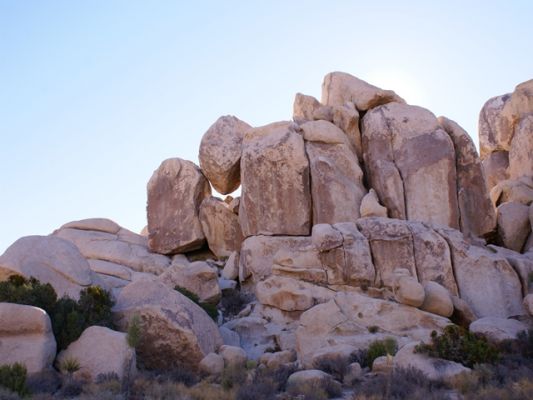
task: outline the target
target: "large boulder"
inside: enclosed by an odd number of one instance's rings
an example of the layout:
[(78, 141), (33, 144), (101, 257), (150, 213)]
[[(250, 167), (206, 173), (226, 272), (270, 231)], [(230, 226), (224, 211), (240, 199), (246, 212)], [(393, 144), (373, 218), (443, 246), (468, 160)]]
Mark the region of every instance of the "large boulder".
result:
[(240, 165), (242, 146), (242, 142), (244, 135), (251, 127), (246, 123), (233, 116), (222, 116), (209, 128), (202, 138), (199, 151), (199, 161), (203, 172), (215, 189), (222, 194), (227, 194), (232, 192), (238, 188), (240, 184)]
[(506, 318), (511, 316), (524, 315), (524, 310), (522, 304), (522, 289), (520, 280), (518, 275), (506, 258), (491, 251), (487, 248), (473, 245), (467, 242), (459, 231), (443, 227), (439, 227), (435, 230), (445, 239), (449, 246), (454, 266), (455, 277), (461, 298), (466, 301), (473, 311), (479, 318), (489, 316)]
[(243, 142), (243, 150), (241, 162), (241, 171), (242, 191), (240, 203), (239, 216), (242, 230), (245, 237), (253, 235), (309, 235), (311, 226), (311, 203), (309, 165), (302, 136), (296, 131), (297, 127), (294, 123), (286, 122), (280, 122), (249, 130), (245, 135)]
[(113, 309), (117, 324), (122, 330), (126, 330), (134, 317), (138, 316), (142, 336), (137, 349), (137, 355), (146, 367), (158, 369), (167, 369), (173, 366), (178, 367), (186, 367), (196, 370), (200, 361), (208, 354), (214, 352), (223, 343), (216, 324), (200, 307), (178, 292), (169, 288), (162, 283), (147, 279), (133, 282), (122, 290)]
[(454, 145), (455, 150), (457, 181), (457, 196), (460, 218), (460, 229), (465, 235), (482, 236), (487, 234), (493, 231), (496, 223), (494, 209), (491, 203), (482, 165), (473, 141), (466, 131), (460, 127), (457, 123), (444, 117), (439, 117), (438, 120), (440, 125), (449, 135)]
[(516, 339), (519, 333), (528, 330), (528, 326), (524, 323), (514, 319), (510, 319), (494, 317), (484, 317), (486, 318), (481, 318), (471, 323), (469, 330), (474, 333), (482, 334), (492, 341), (499, 341)]
[(496, 186), (500, 181), (509, 180), (509, 153), (506, 151), (494, 151), (487, 156), (482, 162), (483, 170), (486, 178), (487, 184), (489, 190)]
[(63, 362), (74, 359), (79, 363), (80, 369), (74, 373), (74, 377), (89, 381), (95, 381), (99, 375), (113, 373), (117, 375), (120, 380), (128, 380), (133, 377), (136, 371), (136, 357), (135, 350), (128, 345), (126, 333), (118, 332), (105, 327), (97, 326), (91, 326), (84, 331), (81, 336), (58, 355), (57, 362), (60, 367)]
[(533, 176), (531, 177), (524, 177), (514, 180), (509, 179), (509, 180), (502, 181), (492, 188), (490, 192), (491, 201), (495, 207), (508, 202), (517, 202), (526, 205), (533, 203)]
[(56, 342), (52, 330), (51, 322), (49, 317), (44, 310), (31, 306), (8, 303), (0, 303), (0, 364), (6, 364), (21, 363), (25, 365), (29, 374), (35, 374), (51, 368), (56, 354)]
[(177, 158), (166, 159), (153, 174), (147, 186), (148, 195), (147, 212), (150, 249), (157, 253), (166, 254), (182, 253), (200, 248), (204, 244), (205, 239), (198, 215), (201, 202), (212, 193), (209, 183), (195, 163)]
[(423, 284), (425, 294), (423, 303), (420, 307), (422, 310), (446, 317), (451, 317), (454, 311), (454, 306), (452, 298), (448, 290), (436, 282), (430, 281)]
[(201, 302), (217, 304), (221, 297), (221, 290), (218, 281), (218, 274), (216, 269), (210, 266), (207, 262), (200, 261), (189, 263), (185, 263), (175, 262), (162, 274), (157, 278), (172, 290), (177, 286), (196, 294)]
[[(400, 345), (416, 340), (429, 340), (433, 330), (440, 331), (450, 322), (448, 319), (428, 313), (412, 307), (384, 300), (371, 298), (360, 294), (338, 292), (332, 300), (315, 306), (302, 314), (296, 333), (296, 348), (299, 359), (307, 369), (312, 366), (312, 357), (316, 350), (324, 347), (344, 344), (353, 346), (358, 349), (366, 348), (372, 342), (389, 336), (395, 337)], [(370, 327), (379, 329), (377, 333), (369, 333)]]
[(483, 160), (491, 153), (498, 150), (508, 151), (512, 136), (511, 121), (504, 117), (502, 113), (503, 109), (509, 104), (510, 94), (498, 96), (489, 99), (483, 106), (479, 116), (479, 131), (480, 153)]
[(342, 72), (331, 72), (325, 76), (322, 86), (322, 96), (321, 103), (325, 105), (334, 106), (341, 106), (348, 102), (352, 102), (359, 111), (365, 111), (377, 106), (393, 102), (405, 103), (404, 100), (391, 90), (383, 90), (349, 74)]
[(91, 270), (87, 261), (74, 244), (61, 238), (53, 236), (28, 236), (19, 239), (8, 248), (0, 258), (0, 281), (6, 280), (10, 275), (21, 275), (27, 278), (34, 277), (43, 283), (50, 283), (60, 297), (66, 295), (72, 298), (79, 298), (79, 292), (84, 287), (92, 284)]
[(313, 224), (326, 223), (332, 224), (340, 222), (352, 222), (359, 218), (359, 212), (361, 201), (366, 192), (362, 182), (363, 174), (358, 162), (357, 157), (353, 152), (347, 137), (339, 128), (327, 121), (320, 120), (307, 122), (301, 125), (305, 142), (305, 148), (308, 156), (311, 176), (311, 188), (313, 211)]
[(455, 228), (459, 228), (459, 213), (457, 201), (457, 186), (454, 145), (448, 134), (439, 126), (436, 117), (429, 111), (420, 107), (396, 103), (391, 103), (374, 108), (366, 113), (362, 121), (362, 133), (366, 173), (371, 187), (375, 190), (392, 218), (415, 220), (445, 225)]
[[(533, 150), (533, 108), (532, 106), (531, 114), (521, 120), (515, 131), (509, 153), (509, 175), (510, 179), (516, 179), (525, 176), (533, 176), (533, 158), (532, 154)], [(533, 100), (533, 87), (532, 89), (532, 98)]]
[(229, 257), (232, 252), (241, 250), (240, 249), (243, 238), (238, 215), (232, 211), (227, 203), (215, 197), (208, 197), (201, 203), (199, 215), (200, 221), (209, 247), (213, 254), (219, 258)]
[[(88, 261), (92, 271), (98, 274), (117, 278), (128, 281), (132, 279), (132, 272), (143, 272), (157, 274), (164, 272), (171, 262), (168, 257), (150, 252), (147, 238), (120, 227), (112, 221), (104, 219), (89, 219), (65, 224), (55, 231), (53, 235), (73, 243)], [(115, 229), (104, 229), (106, 226), (110, 228), (115, 225)]]
[(498, 232), (503, 245), (508, 248), (517, 252), (521, 252), (526, 242), (531, 231), (531, 225), (529, 219), (529, 207), (523, 204), (516, 202), (506, 202), (498, 207), (497, 211), (498, 213), (497, 219), (498, 223)]

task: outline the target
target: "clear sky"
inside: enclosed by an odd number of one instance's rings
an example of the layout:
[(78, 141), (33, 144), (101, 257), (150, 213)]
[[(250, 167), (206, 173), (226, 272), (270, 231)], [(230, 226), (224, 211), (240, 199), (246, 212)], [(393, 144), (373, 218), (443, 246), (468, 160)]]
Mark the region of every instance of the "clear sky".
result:
[(145, 225), (146, 183), (161, 161), (172, 156), (197, 161), (198, 146), (204, 132), (220, 115), (233, 114), (254, 126), (291, 118), (294, 93), (301, 92), (319, 97), (323, 75), (334, 70), (346, 71), (379, 86), (394, 90), (408, 101), (458, 121), (477, 140), (477, 121), (480, 108), (489, 97), (512, 91), (515, 85), (533, 77), (533, 1), (265, 1), (162, 1), (0, 0), (0, 253), (20, 236), (49, 233), (67, 221), (92, 217), (107, 217), (136, 232)]

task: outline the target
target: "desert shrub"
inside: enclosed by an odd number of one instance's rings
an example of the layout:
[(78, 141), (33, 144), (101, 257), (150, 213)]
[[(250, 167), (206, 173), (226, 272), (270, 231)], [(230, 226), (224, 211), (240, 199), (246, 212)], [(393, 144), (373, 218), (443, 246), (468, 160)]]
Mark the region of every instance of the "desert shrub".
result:
[(251, 382), (243, 385), (239, 387), (236, 393), (236, 400), (270, 400), (273, 396), (276, 391), (275, 385), (272, 381), (266, 380), (262, 380), (258, 382)]
[(140, 321), (140, 316), (136, 313), (129, 322), (127, 332), (127, 341), (129, 346), (135, 349), (138, 346), (142, 336)]
[(387, 337), (386, 339), (373, 341), (369, 346), (368, 349), (363, 349), (356, 352), (352, 355), (348, 363), (349, 364), (352, 362), (357, 362), (363, 367), (371, 367), (375, 359), (382, 356), (391, 355), (395, 355), (398, 349), (397, 343), (395, 339), (391, 337)]
[(317, 369), (321, 370), (331, 375), (338, 380), (343, 381), (344, 377), (348, 371), (349, 366), (351, 363), (351, 357), (349, 356), (336, 355), (334, 356), (327, 357), (320, 359), (313, 366)]
[(28, 376), (26, 382), (26, 386), (31, 394), (32, 392), (32, 399), (36, 398), (36, 394), (43, 394), (41, 395), (50, 394), (56, 392), (59, 388), (61, 384), (61, 379), (58, 373), (53, 369), (48, 369), (38, 373), (34, 373)]
[(496, 345), (498, 349), (502, 355), (508, 358), (512, 358), (516, 359), (520, 358), (527, 362), (527, 360), (533, 361), (533, 330), (529, 330), (520, 332), (515, 340), (505, 340)]
[(13, 392), (17, 393), (22, 396), (28, 393), (26, 386), (27, 370), (23, 364), (17, 363), (12, 364), (0, 365), (0, 386), (8, 389)]
[(444, 383), (428, 379), (426, 375), (415, 369), (411, 368), (404, 369), (402, 368), (396, 368), (389, 374), (380, 374), (358, 387), (356, 399), (366, 399), (371, 398), (397, 400), (410, 399), (419, 400), (442, 399), (445, 392), (448, 388)]
[(223, 308), (225, 316), (234, 316), (238, 314), (244, 308), (248, 301), (245, 295), (238, 290), (233, 290), (229, 291), (225, 291), (221, 300), (221, 307)]
[(223, 388), (227, 390), (230, 389), (235, 388), (244, 383), (246, 379), (247, 375), (247, 371), (241, 366), (233, 364), (235, 365), (229, 365), (225, 367), (221, 375), (221, 384)]
[(295, 399), (310, 400), (324, 400), (330, 398), (339, 397), (342, 393), (340, 384), (330, 379), (323, 379), (318, 381), (305, 383), (291, 384), (286, 393)]
[(111, 382), (118, 382), (121, 380), (116, 372), (109, 372), (107, 373), (102, 373), (98, 374), (95, 380), (96, 384), (101, 384)]
[(175, 290), (182, 294), (188, 298), (199, 306), (215, 321), (217, 320), (218, 316), (218, 311), (216, 306), (212, 304), (201, 302), (198, 296), (194, 293), (185, 288), (179, 286), (175, 286)]
[(37, 279), (33, 278), (27, 279), (19, 275), (14, 275), (9, 277), (7, 281), (0, 282), (0, 302), (7, 302), (33, 306), (41, 308), (50, 314), (54, 307), (57, 300), (57, 295), (51, 284), (41, 284)]
[(374, 325), (373, 326), (369, 326), (368, 329), (369, 333), (372, 333), (373, 334), (378, 332), (379, 331), (379, 327)]
[(114, 303), (109, 292), (98, 286), (90, 286), (80, 292), (80, 298), (78, 302), (79, 311), (84, 317), (86, 327), (96, 325), (110, 328), (114, 327), (111, 310), (114, 304)]
[(80, 365), (78, 360), (75, 358), (67, 358), (61, 362), (59, 366), (60, 371), (67, 374), (71, 375), (80, 369)]
[(431, 332), (431, 344), (421, 344), (416, 347), (415, 352), (424, 353), (430, 356), (457, 362), (471, 368), (476, 364), (485, 363), (494, 363), (498, 361), (499, 357), (498, 349), (494, 345), (490, 344), (484, 336), (472, 333), (461, 327), (454, 325), (449, 325), (445, 327), (442, 335), (438, 335), (436, 331)]

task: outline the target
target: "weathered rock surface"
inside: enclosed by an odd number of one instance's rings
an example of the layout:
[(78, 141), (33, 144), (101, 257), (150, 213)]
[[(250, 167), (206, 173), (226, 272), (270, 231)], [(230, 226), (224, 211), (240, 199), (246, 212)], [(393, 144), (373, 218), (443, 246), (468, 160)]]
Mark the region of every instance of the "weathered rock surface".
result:
[[(532, 152), (533, 146), (533, 101), (531, 100), (532, 105), (531, 110), (532, 114), (527, 116), (522, 119), (516, 128), (511, 145), (509, 153), (509, 175), (510, 179), (517, 179), (523, 176), (533, 176), (533, 156)], [(533, 88), (531, 91), (531, 98), (533, 98)]]
[(309, 172), (309, 165), (305, 150), (303, 138), (296, 130), (295, 124), (288, 122), (280, 122), (253, 129), (246, 133), (243, 142), (243, 150), (241, 162), (241, 173), (242, 189), (239, 213), (240, 224), (245, 237), (253, 235), (309, 235), (311, 226), (311, 202)]
[(452, 378), (462, 373), (469, 372), (469, 368), (463, 366), (462, 364), (451, 361), (429, 357), (423, 354), (415, 353), (415, 348), (418, 343), (414, 342), (406, 345), (400, 349), (394, 358), (394, 368), (413, 368), (419, 371), (425, 375), (430, 379), (435, 380), (441, 380), (448, 381)]
[(240, 345), (245, 351), (249, 359), (257, 360), (266, 352), (272, 352), (277, 346), (275, 342), (275, 334), (269, 331), (269, 325), (267, 320), (257, 316), (247, 316), (249, 317), (238, 318), (225, 323), (222, 328), (226, 328), (237, 333), (240, 339)]
[(466, 242), (460, 232), (446, 228), (437, 228), (437, 232), (446, 239), (450, 249), (454, 266), (455, 277), (461, 298), (466, 301), (478, 317), (492, 316), (506, 318), (510, 316), (521, 315), (525, 312), (522, 307), (521, 284), (518, 276), (513, 268), (505, 258), (493, 253), (489, 249), (472, 245)]
[(491, 203), (482, 165), (473, 142), (468, 133), (455, 122), (444, 117), (438, 117), (439, 124), (449, 135), (452, 140), (455, 150), (457, 181), (457, 196), (459, 211), (460, 230), (466, 235), (481, 236), (485, 235), (491, 232), (495, 228), (496, 219), (493, 207)]
[(496, 186), (500, 181), (509, 180), (509, 156), (508, 152), (504, 151), (494, 151), (487, 156), (482, 162), (483, 170), (487, 181), (487, 185), (489, 190)]
[(401, 276), (397, 281), (395, 285), (395, 298), (399, 303), (409, 305), (413, 307), (419, 307), (423, 304), (425, 296), (424, 288), (414, 277), (408, 276)]
[(528, 329), (527, 325), (517, 320), (493, 317), (485, 317), (477, 320), (472, 323), (469, 328), (471, 332), (485, 335), (489, 339), (493, 341), (500, 341), (508, 339), (516, 339), (517, 334)]
[(199, 366), (200, 370), (211, 375), (219, 375), (223, 373), (224, 367), (224, 359), (221, 355), (214, 353), (210, 353), (204, 357), (201, 361)]
[(533, 294), (528, 294), (528, 295), (524, 297), (523, 303), (524, 307), (531, 317), (532, 315), (533, 317)]
[(218, 192), (222, 194), (227, 194), (232, 192), (238, 188), (240, 184), (240, 164), (242, 148), (242, 142), (244, 135), (251, 127), (246, 123), (233, 116), (222, 116), (211, 126), (203, 136), (200, 146), (199, 155), (199, 161), (203, 172), (207, 178)]
[(139, 315), (140, 325), (143, 334), (137, 349), (137, 355), (148, 368), (158, 368), (165, 369), (171, 366), (186, 366), (194, 370), (202, 359), (208, 354), (215, 351), (222, 343), (222, 339), (215, 323), (200, 307), (176, 291), (169, 288), (162, 283), (147, 279), (133, 282), (127, 286), (121, 291), (113, 310), (118, 325), (122, 330), (126, 330), (129, 323), (135, 315)]
[(224, 361), (224, 365), (227, 367), (238, 367), (242, 368), (246, 365), (247, 357), (246, 352), (241, 348), (239, 347), (226, 345), (222, 345), (219, 350), (219, 355), (221, 355)]
[(376, 87), (347, 73), (339, 72), (332, 72), (325, 76), (322, 86), (322, 104), (332, 106), (341, 106), (348, 102), (352, 102), (359, 111), (365, 111), (383, 104), (394, 102), (404, 103), (404, 100), (391, 90), (384, 90)]
[(500, 205), (497, 210), (498, 214), (498, 232), (502, 242), (505, 247), (517, 252), (521, 252), (529, 235), (531, 232), (531, 225), (529, 221), (529, 207), (523, 204), (516, 202), (507, 202)]
[(6, 364), (21, 363), (26, 366), (28, 374), (33, 374), (41, 372), (52, 367), (56, 352), (56, 342), (52, 330), (51, 322), (49, 317), (44, 310), (31, 306), (8, 303), (0, 303), (0, 355), (1, 365)]
[(508, 180), (500, 182), (494, 187), (491, 189), (490, 196), (495, 207), (506, 202), (518, 202), (525, 205), (530, 205), (533, 201), (533, 177), (523, 177), (516, 180)]
[(309, 370), (298, 371), (290, 375), (287, 381), (287, 386), (290, 390), (291, 387), (310, 387), (319, 389), (324, 387), (327, 385), (336, 385), (340, 390), (340, 384), (334, 380), (332, 376), (320, 370), (307, 369)]
[(201, 261), (197, 261), (188, 264), (176, 262), (163, 273), (158, 279), (171, 289), (173, 289), (178, 286), (196, 294), (201, 302), (216, 304), (220, 300), (221, 294), (221, 290), (218, 283), (218, 276), (217, 271), (206, 262)]
[(67, 349), (59, 353), (57, 360), (60, 366), (65, 360), (74, 359), (80, 364), (80, 369), (74, 373), (74, 377), (89, 381), (95, 381), (99, 374), (104, 374), (115, 373), (120, 380), (127, 380), (133, 377), (136, 371), (136, 359), (135, 350), (128, 345), (125, 333), (117, 332), (105, 327), (97, 326), (91, 326), (84, 331), (79, 339), (69, 345)]
[[(296, 333), (297, 349), (299, 360), (307, 367), (311, 367), (312, 356), (317, 349), (342, 344), (347, 344), (359, 348), (366, 348), (372, 341), (389, 336), (395, 336), (400, 345), (415, 340), (429, 340), (432, 330), (441, 330), (450, 323), (448, 319), (425, 312), (412, 307), (383, 300), (370, 298), (359, 294), (338, 292), (333, 300), (317, 305), (302, 314)], [(379, 333), (371, 334), (368, 330), (370, 326), (379, 328)]]
[(446, 317), (451, 317), (454, 311), (454, 307), (452, 299), (448, 290), (441, 285), (435, 282), (430, 281), (423, 284), (425, 295), (423, 304), (420, 307), (422, 310)]
[(366, 113), (362, 121), (363, 148), (365, 153), (365, 170), (371, 186), (375, 190), (392, 218), (415, 220), (445, 225), (455, 228), (459, 228), (459, 213), (457, 201), (457, 186), (454, 145), (449, 136), (438, 124), (436, 117), (430, 112), (420, 107), (396, 103), (390, 103), (373, 109)]
[(238, 279), (239, 271), (239, 257), (240, 257), (238, 252), (232, 252), (226, 261), (223, 269), (221, 273), (222, 278), (229, 280), (234, 280)]
[(360, 211), (360, 215), (362, 218), (367, 217), (380, 217), (387, 218), (387, 209), (379, 203), (379, 200), (376, 193), (374, 189), (370, 189), (370, 190), (363, 198), (361, 202)]
[(67, 295), (74, 299), (79, 298), (79, 291), (92, 283), (91, 270), (87, 261), (74, 244), (61, 238), (52, 236), (28, 236), (19, 239), (8, 248), (0, 258), (0, 281), (6, 280), (10, 275), (21, 275), (27, 278), (34, 277), (43, 283), (50, 283), (59, 296)]
[(195, 163), (177, 158), (166, 159), (153, 174), (147, 186), (148, 194), (147, 214), (148, 218), (149, 243), (150, 249), (157, 253), (166, 254), (178, 253), (198, 249), (203, 245), (205, 238), (198, 216), (201, 202), (211, 194), (209, 183)]
[(201, 204), (199, 214), (201, 225), (210, 249), (218, 258), (229, 257), (232, 252), (241, 250), (240, 249), (243, 238), (238, 215), (233, 212), (225, 202), (215, 197), (207, 197)]
[(366, 192), (362, 182), (363, 175), (356, 156), (351, 149), (347, 136), (338, 128), (330, 122), (319, 120), (304, 123), (301, 127), (305, 141), (305, 147), (309, 161), (311, 180), (311, 188), (313, 212), (313, 224), (325, 223), (352, 222), (359, 218), (359, 212), (361, 201)]

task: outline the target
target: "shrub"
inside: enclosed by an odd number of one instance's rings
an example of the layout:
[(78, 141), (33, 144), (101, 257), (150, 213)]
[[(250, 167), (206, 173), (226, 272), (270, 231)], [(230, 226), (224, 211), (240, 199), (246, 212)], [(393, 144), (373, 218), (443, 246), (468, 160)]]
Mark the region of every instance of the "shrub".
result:
[(373, 334), (378, 332), (379, 331), (379, 327), (374, 325), (368, 327), (368, 331)]
[(321, 359), (315, 363), (314, 367), (327, 373), (334, 377), (338, 380), (343, 381), (344, 377), (348, 371), (348, 368), (351, 363), (351, 358), (348, 356), (336, 355), (334, 356), (326, 357)]
[(140, 316), (136, 313), (129, 322), (127, 332), (127, 341), (129, 346), (135, 349), (138, 345), (141, 339), (142, 335), (140, 323)]
[(229, 317), (237, 315), (245, 306), (248, 302), (246, 296), (242, 294), (239, 290), (232, 290), (230, 291), (225, 291), (221, 300), (221, 306), (224, 311), (224, 315)]
[(223, 388), (227, 390), (232, 388), (237, 387), (245, 382), (247, 374), (246, 370), (242, 367), (238, 365), (230, 365), (225, 367), (222, 373), (221, 378), (221, 384)]
[(19, 363), (9, 364), (0, 366), (0, 386), (8, 389), (22, 396), (27, 394), (26, 382), (27, 374), (27, 370), (24, 365)]
[(80, 369), (80, 365), (78, 360), (74, 358), (66, 358), (66, 359), (62, 361), (59, 367), (60, 371), (67, 374), (71, 375)]
[(495, 363), (499, 358), (499, 354), (498, 350), (494, 345), (490, 344), (484, 336), (471, 333), (463, 328), (455, 325), (448, 325), (444, 330), (442, 335), (438, 335), (434, 330), (431, 336), (432, 340), (431, 344), (423, 344), (419, 345), (415, 348), (415, 352), (421, 353), (425, 353), (429, 356), (448, 360), (458, 362), (470, 368), (475, 364), (486, 363)]
[(294, 384), (289, 387), (287, 392), (295, 398), (305, 400), (324, 400), (330, 398), (339, 397), (342, 393), (340, 384), (330, 379), (323, 379), (319, 381), (298, 384)]
[(51, 313), (57, 300), (57, 295), (51, 284), (41, 284), (37, 279), (33, 278), (27, 279), (19, 275), (14, 275), (9, 277), (7, 281), (0, 282), (0, 302), (6, 302), (33, 306), (41, 308), (49, 314)]
[(375, 359), (382, 356), (391, 355), (395, 355), (398, 349), (397, 343), (395, 339), (391, 337), (387, 337), (386, 339), (373, 341), (366, 350), (361, 350), (353, 354), (351, 359), (349, 363), (354, 361), (359, 363), (363, 367), (371, 367)]
[(97, 325), (112, 328), (114, 327), (111, 310), (114, 304), (114, 303), (109, 292), (98, 286), (90, 286), (81, 291), (78, 303), (79, 312), (84, 316), (86, 327)]
[(194, 293), (185, 288), (179, 286), (175, 286), (175, 290), (182, 294), (188, 298), (199, 306), (216, 322), (218, 315), (218, 311), (216, 306), (212, 304), (201, 302), (198, 296)]

